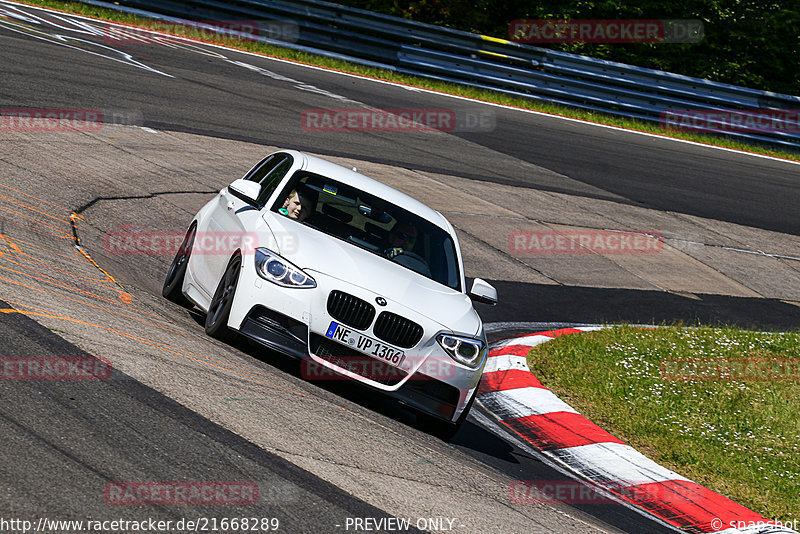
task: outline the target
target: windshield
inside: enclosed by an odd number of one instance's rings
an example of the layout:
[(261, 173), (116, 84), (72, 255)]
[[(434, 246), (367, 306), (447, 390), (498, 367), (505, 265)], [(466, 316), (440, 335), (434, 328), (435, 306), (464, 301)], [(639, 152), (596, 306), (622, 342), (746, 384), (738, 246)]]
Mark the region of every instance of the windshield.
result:
[(408, 211), (365, 192), (326, 177), (305, 171), (298, 171), (285, 189), (272, 209), (296, 219), (301, 223), (375, 254), (460, 292), (460, 275), (455, 244), (449, 233), (428, 221)]

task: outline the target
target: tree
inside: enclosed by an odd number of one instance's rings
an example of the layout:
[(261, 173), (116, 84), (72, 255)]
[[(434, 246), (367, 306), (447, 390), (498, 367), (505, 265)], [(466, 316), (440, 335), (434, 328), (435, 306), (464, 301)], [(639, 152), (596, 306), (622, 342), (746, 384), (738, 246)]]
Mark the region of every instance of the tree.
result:
[(800, 0), (670, 0), (666, 1), (644, 0), (637, 2), (617, 0), (543, 0), (534, 2), (522, 0), (419, 0), (401, 3), (394, 0), (342, 0), (343, 4), (423, 22), (504, 38), (508, 38), (508, 23), (516, 19), (696, 19), (704, 23), (705, 37), (700, 43), (672, 44), (645, 43), (627, 44), (592, 44), (588, 43), (550, 44), (541, 46), (574, 53), (728, 83), (789, 94), (800, 94)]

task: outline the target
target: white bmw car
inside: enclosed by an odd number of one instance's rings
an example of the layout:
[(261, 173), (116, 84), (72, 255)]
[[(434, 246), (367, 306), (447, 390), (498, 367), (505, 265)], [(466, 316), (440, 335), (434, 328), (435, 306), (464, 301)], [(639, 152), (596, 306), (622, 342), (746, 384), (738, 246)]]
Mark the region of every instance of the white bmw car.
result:
[(459, 245), (454, 229), (441, 213), (398, 191), (356, 172), (308, 154), (288, 150), (271, 153), (241, 178), (223, 189), (196, 214), (166, 277), (162, 294), (173, 301), (189, 301), (206, 312), (205, 330), (210, 336), (223, 337), (233, 330), (275, 350), (303, 359), (303, 374), (310, 379), (352, 379), (393, 396), (416, 411), (423, 426), (439, 436), (451, 436), (467, 417), (484, 367), (488, 349), (483, 327), (472, 301), (494, 304), (498, 299), (494, 287), (477, 278), (467, 291)]

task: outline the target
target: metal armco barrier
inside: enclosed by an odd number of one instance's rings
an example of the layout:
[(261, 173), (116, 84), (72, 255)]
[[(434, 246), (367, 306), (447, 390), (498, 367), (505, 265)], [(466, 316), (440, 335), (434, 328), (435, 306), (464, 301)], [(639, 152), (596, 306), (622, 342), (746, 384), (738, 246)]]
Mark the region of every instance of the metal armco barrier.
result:
[[(691, 117), (707, 131), (712, 124), (721, 124), (720, 132), (731, 137), (792, 149), (800, 149), (800, 97), (752, 89), (581, 56), (417, 22), (316, 0), (242, 0), (236, 1), (188, 0), (183, 2), (154, 0), (121, 0), (114, 4), (97, 0), (81, 0), (85, 3), (167, 19), (175, 22), (255, 20), (295, 24), (298, 30), (289, 42), (258, 35), (257, 40), (408, 74), (479, 88), (489, 89), (521, 97), (654, 122), (663, 122), (668, 118)], [(729, 130), (727, 125), (748, 116), (735, 113), (759, 109), (759, 122), (749, 129)]]

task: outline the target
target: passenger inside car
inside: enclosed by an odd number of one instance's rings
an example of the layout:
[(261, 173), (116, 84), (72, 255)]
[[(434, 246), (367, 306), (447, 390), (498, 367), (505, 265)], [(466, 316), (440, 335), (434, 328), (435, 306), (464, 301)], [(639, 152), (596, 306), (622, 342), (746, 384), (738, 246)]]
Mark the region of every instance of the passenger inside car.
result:
[(316, 198), (312, 191), (305, 189), (298, 190), (294, 189), (285, 200), (282, 207), (278, 211), (284, 215), (297, 220), (301, 222), (308, 218), (315, 210)]

